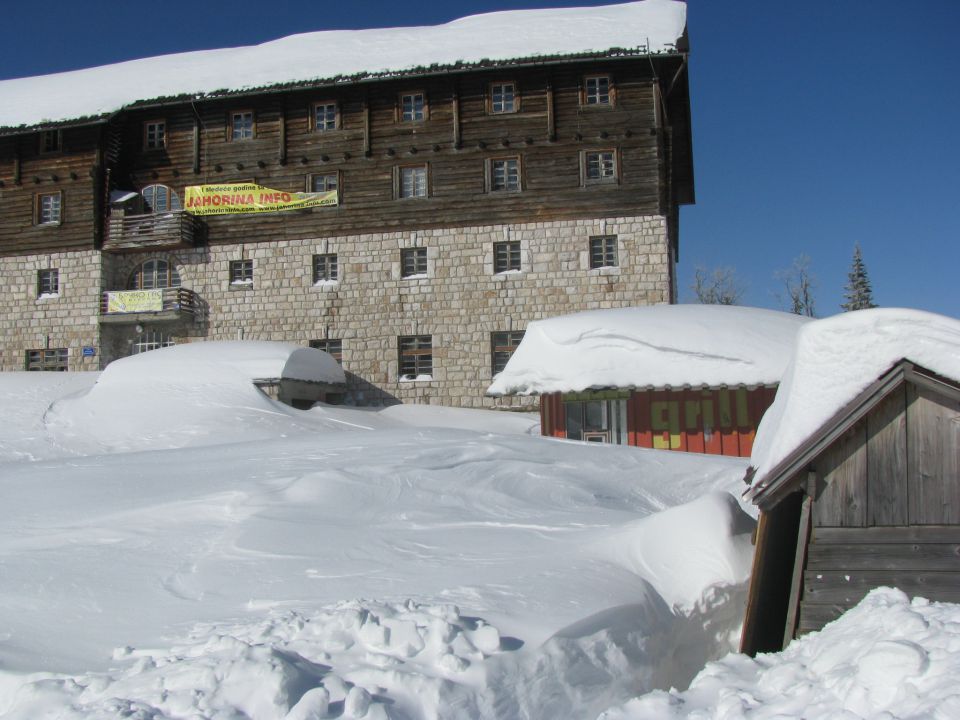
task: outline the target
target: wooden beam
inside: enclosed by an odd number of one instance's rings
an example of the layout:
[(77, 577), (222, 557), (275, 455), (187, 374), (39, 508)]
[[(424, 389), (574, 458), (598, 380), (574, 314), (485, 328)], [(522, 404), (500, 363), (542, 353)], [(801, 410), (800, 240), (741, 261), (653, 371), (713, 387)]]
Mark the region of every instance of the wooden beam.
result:
[(459, 149), (462, 145), (460, 107), (459, 95), (457, 89), (455, 88), (452, 94), (452, 106), (453, 128), (453, 144), (455, 149)]
[(20, 185), (22, 180), (21, 177), (21, 160), (19, 150), (14, 152), (13, 159), (13, 181), (15, 185)]
[(278, 126), (278, 141), (279, 145), (278, 152), (278, 159), (281, 164), (287, 163), (287, 145), (286, 108), (282, 104), (279, 111)]
[(806, 560), (807, 546), (810, 537), (811, 513), (812, 498), (808, 495), (804, 497), (801, 509), (795, 556), (783, 638), (783, 648), (787, 646), (794, 637), (798, 622), (799, 609), (803, 587), (803, 573)]
[(361, 104), (361, 110), (363, 118), (363, 152), (365, 156), (369, 156), (372, 152), (371, 135), (371, 124), (370, 109), (368, 100), (364, 98)]
[(195, 116), (194, 121), (192, 140), (192, 169), (195, 174), (199, 174), (200, 170), (200, 118)]
[(557, 136), (556, 131), (556, 124), (554, 104), (554, 94), (552, 82), (548, 80), (546, 88), (547, 114), (547, 132), (549, 141), (554, 142)]

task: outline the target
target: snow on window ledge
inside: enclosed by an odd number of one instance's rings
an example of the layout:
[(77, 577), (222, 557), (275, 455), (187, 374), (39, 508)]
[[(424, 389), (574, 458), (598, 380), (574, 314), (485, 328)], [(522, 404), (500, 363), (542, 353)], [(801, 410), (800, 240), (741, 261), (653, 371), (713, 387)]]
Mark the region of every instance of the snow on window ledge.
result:
[(60, 293), (58, 292), (56, 293), (42, 293), (36, 298), (39, 300), (56, 299), (60, 297)]
[(409, 375), (403, 375), (399, 377), (399, 382), (420, 382), (433, 381), (433, 376), (431, 375), (424, 374), (415, 376)]
[(619, 265), (615, 266), (604, 266), (590, 269), (589, 272), (596, 275), (618, 275), (621, 273), (621, 269)]
[(513, 276), (518, 276), (524, 274), (524, 270), (520, 269), (511, 269), (503, 271), (493, 273), (495, 278), (501, 278)]
[(403, 276), (401, 278), (401, 280), (411, 280), (428, 279), (429, 275), (426, 273), (421, 273), (417, 274)]
[(230, 282), (230, 286), (233, 288), (248, 289), (253, 287), (253, 280), (235, 280)]
[(321, 280), (314, 282), (312, 287), (320, 289), (330, 289), (335, 288), (339, 286), (339, 280)]

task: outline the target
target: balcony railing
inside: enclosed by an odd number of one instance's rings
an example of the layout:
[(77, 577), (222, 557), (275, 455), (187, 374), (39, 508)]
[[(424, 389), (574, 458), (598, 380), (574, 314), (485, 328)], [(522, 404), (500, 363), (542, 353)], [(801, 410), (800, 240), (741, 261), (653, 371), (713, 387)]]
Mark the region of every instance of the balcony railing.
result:
[(154, 249), (172, 249), (193, 247), (198, 243), (200, 224), (194, 216), (181, 211), (138, 215), (125, 215), (117, 213), (109, 217), (107, 237), (104, 242), (103, 250), (122, 251)]
[(201, 305), (197, 294), (190, 290), (178, 287), (147, 290), (107, 291), (102, 293), (100, 312), (100, 323), (125, 323), (174, 321), (199, 316)]

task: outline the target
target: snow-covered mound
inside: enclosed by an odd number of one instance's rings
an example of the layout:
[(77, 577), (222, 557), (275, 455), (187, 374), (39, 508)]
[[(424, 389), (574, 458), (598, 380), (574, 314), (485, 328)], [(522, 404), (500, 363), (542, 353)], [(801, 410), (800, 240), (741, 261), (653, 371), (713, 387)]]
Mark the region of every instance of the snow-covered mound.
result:
[(774, 402), (761, 421), (753, 447), (751, 463), (756, 470), (753, 480), (754, 487), (761, 486), (770, 471), (826, 422), (895, 364), (905, 358), (942, 376), (960, 381), (960, 320), (918, 310), (898, 309), (871, 309), (841, 314), (805, 325), (798, 334), (795, 352), (785, 373)]
[(827, 718), (944, 719), (960, 717), (960, 694), (957, 689), (960, 665), (960, 606), (909, 598), (901, 591), (888, 588), (874, 589), (859, 605), (822, 630), (792, 642), (782, 653), (757, 655), (756, 659), (736, 654), (710, 664), (700, 673), (686, 692), (655, 692), (604, 713), (600, 720), (669, 720), (673, 718), (732, 720), (787, 718), (823, 719)]
[[(258, 341), (212, 341), (184, 344), (124, 358), (109, 364), (89, 392), (60, 400), (46, 413), (46, 423), (57, 440), (67, 446), (78, 443), (90, 450), (128, 450), (231, 442), (275, 436), (279, 428), (291, 427), (291, 416), (300, 414), (273, 401), (255, 387), (253, 379), (290, 379), (342, 384), (345, 380), (343, 370), (328, 353), (290, 343)], [(222, 432), (226, 420), (230, 431)]]
[(191, 52), (137, 60), (84, 70), (0, 82), (0, 128), (104, 115), (143, 100), (165, 97), (200, 96), (221, 91), (236, 91), (273, 85), (395, 73), (425, 67), (546, 56), (638, 50), (654, 53), (672, 51), (685, 26), (686, 4), (672, 0), (647, 0), (599, 7), (508, 11), (468, 17), (438, 26), (304, 33), (250, 47)]
[(570, 392), (603, 387), (641, 388), (758, 385), (778, 383), (791, 355), (797, 330), (808, 320), (796, 315), (756, 308), (704, 305), (661, 305), (655, 306), (590, 311), (530, 323), (520, 345), (488, 390), (489, 395)]

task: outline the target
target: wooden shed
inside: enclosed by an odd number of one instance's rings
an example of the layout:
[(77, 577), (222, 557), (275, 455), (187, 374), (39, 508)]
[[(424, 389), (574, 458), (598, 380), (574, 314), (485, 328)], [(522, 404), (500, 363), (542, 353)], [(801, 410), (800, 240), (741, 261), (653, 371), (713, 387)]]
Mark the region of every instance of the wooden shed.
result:
[(741, 650), (749, 654), (780, 650), (795, 636), (817, 630), (856, 604), (874, 587), (894, 586), (911, 595), (938, 601), (960, 602), (960, 380), (942, 377), (907, 360), (901, 360), (828, 420), (768, 472), (748, 494), (761, 510)]

